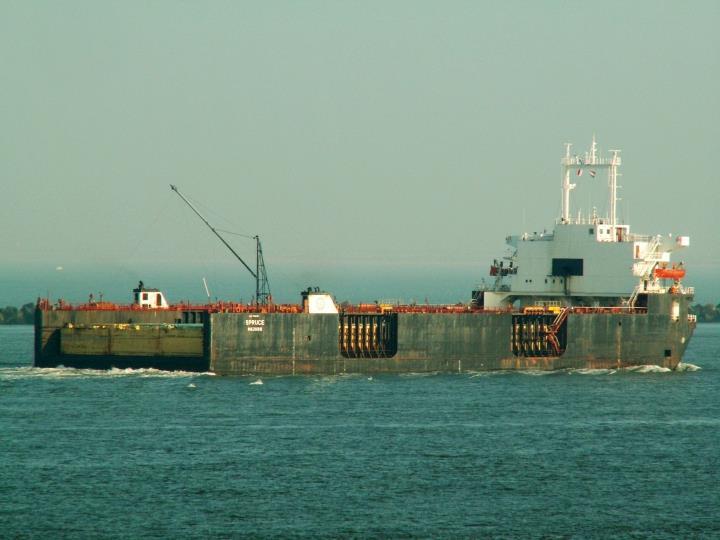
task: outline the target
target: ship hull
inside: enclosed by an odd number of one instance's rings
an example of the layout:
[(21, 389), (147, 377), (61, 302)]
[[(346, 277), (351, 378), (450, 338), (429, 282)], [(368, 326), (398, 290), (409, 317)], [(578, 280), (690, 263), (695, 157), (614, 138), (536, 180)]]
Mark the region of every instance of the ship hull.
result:
[[(569, 313), (562, 324), (560, 350), (544, 338), (528, 316), (503, 312), (431, 313), (399, 313), (348, 320), (337, 314), (275, 313), (215, 313), (189, 314), (170, 310), (108, 311), (38, 310), (36, 317), (35, 365), (41, 367), (62, 366), (99, 369), (131, 367), (213, 372), (220, 375), (460, 372), (495, 370), (546, 370), (590, 368), (615, 368), (649, 364), (675, 369), (681, 360), (695, 326), (686, 317), (690, 298), (680, 295), (650, 295), (645, 313), (612, 310)], [(186, 324), (190, 314), (196, 324)], [(535, 333), (528, 340), (528, 328)]]

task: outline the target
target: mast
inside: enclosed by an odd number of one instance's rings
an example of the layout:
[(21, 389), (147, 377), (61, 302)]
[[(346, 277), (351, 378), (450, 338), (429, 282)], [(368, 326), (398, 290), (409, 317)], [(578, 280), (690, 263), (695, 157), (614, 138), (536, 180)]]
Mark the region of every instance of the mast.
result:
[[(611, 158), (598, 157), (597, 146), (595, 135), (593, 135), (590, 151), (585, 153), (583, 157), (576, 155), (571, 155), (571, 143), (566, 143), (566, 154), (561, 160), (563, 168), (563, 177), (561, 185), (562, 191), (562, 204), (561, 223), (572, 223), (570, 203), (570, 193), (577, 185), (570, 182), (570, 175), (575, 169), (579, 178), (586, 169), (592, 178), (601, 169), (608, 169), (609, 201), (609, 214), (608, 219), (613, 238), (616, 238), (617, 220), (617, 189), (618, 168), (621, 164), (620, 150), (609, 150), (612, 154)], [(576, 222), (580, 222), (579, 214)]]
[(565, 143), (566, 149), (566, 154), (562, 162), (565, 166), (564, 175), (562, 183), (562, 208), (561, 217), (563, 223), (570, 223), (570, 191), (577, 186), (574, 184), (570, 183), (570, 170), (574, 161), (570, 154), (572, 143)]
[(181, 193), (177, 187), (171, 184), (171, 190), (175, 192), (193, 211), (241, 263), (256, 280), (256, 288), (255, 301), (256, 305), (266, 305), (270, 298), (270, 294), (269, 283), (262, 254), (262, 250), (258, 234), (252, 238), (256, 240), (256, 269), (254, 272), (251, 268), (219, 233), (185, 196)]
[(256, 241), (256, 298), (259, 305), (267, 305), (271, 300), (270, 288), (263, 256), (262, 245), (259, 236), (257, 235), (253, 237)]
[(617, 169), (619, 162), (619, 158), (618, 154), (621, 150), (609, 150), (613, 153), (609, 173), (610, 204), (610, 224), (613, 230), (614, 235), (617, 224), (617, 203), (618, 199), (617, 194)]

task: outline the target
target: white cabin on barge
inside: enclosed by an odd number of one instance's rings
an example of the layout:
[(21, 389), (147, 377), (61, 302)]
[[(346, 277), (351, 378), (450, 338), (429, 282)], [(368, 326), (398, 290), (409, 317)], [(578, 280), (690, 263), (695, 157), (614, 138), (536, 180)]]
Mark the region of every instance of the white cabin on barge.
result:
[(162, 292), (158, 289), (145, 287), (143, 281), (139, 281), (138, 287), (133, 290), (133, 305), (138, 306), (143, 309), (166, 309), (170, 307)]

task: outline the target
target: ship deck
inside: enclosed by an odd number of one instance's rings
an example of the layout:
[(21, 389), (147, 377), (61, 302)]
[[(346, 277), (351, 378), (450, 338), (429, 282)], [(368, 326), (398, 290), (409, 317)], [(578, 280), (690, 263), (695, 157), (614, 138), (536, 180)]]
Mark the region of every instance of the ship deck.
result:
[[(37, 304), (38, 309), (42, 311), (116, 311), (163, 312), (193, 312), (216, 313), (296, 314), (305, 313), (301, 304), (273, 304), (261, 305), (230, 302), (219, 302), (204, 304), (194, 304), (189, 302), (172, 304), (167, 307), (151, 307), (134, 304), (122, 304), (107, 302), (98, 302), (74, 304), (63, 301), (52, 303), (46, 299), (40, 299)], [(387, 313), (442, 314), (559, 314), (562, 309), (537, 307), (511, 308), (484, 308), (468, 304), (409, 304), (367, 303), (351, 304), (343, 303), (338, 306), (339, 314), (383, 314)], [(577, 306), (564, 308), (568, 313), (579, 314), (613, 313), (618, 314), (647, 314), (647, 307), (605, 306), (593, 307)]]

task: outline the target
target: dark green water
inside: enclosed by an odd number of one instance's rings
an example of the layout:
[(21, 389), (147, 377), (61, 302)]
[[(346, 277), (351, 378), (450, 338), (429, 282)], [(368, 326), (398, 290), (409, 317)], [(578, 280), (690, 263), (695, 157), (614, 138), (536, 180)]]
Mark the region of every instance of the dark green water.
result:
[(577, 371), (546, 374), (496, 373), (477, 375), (288, 377), (257, 379), (149, 371), (107, 372), (32, 368), (32, 327), (0, 327), (0, 538), (440, 537), (563, 538), (720, 538), (720, 325), (699, 325), (685, 359), (686, 371), (668, 373), (651, 367), (624, 371)]

